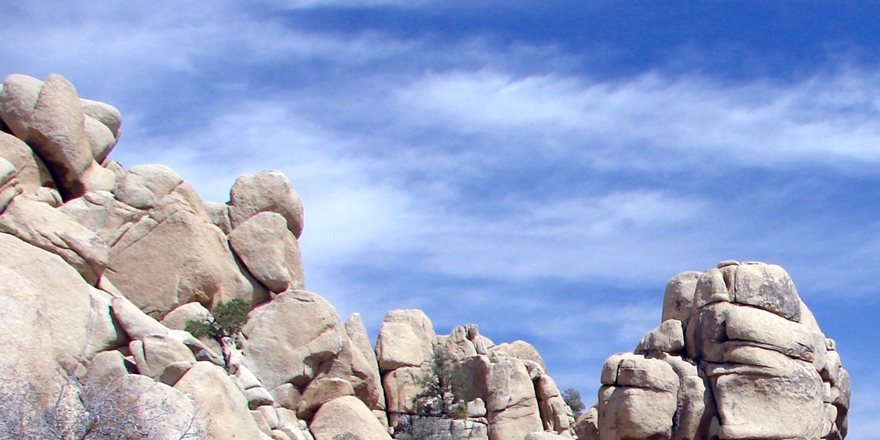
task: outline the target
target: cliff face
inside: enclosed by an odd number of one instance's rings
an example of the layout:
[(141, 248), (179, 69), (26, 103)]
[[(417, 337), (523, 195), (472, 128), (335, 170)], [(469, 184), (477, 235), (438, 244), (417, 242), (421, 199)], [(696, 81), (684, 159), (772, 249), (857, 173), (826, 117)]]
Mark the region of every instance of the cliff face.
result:
[[(122, 115), (113, 106), (79, 98), (73, 85), (57, 74), (44, 81), (21, 75), (9, 75), (0, 89), (0, 291), (4, 306), (0, 350), (0, 438), (107, 438), (314, 439), (464, 438), (496, 440), (571, 437), (572, 416), (536, 349), (523, 341), (497, 345), (480, 333), (476, 324), (455, 328), (450, 335), (437, 335), (429, 318), (420, 310), (394, 310), (386, 315), (374, 349), (358, 314), (343, 322), (331, 304), (306, 288), (298, 240), (304, 229), (303, 207), (291, 182), (278, 171), (265, 171), (236, 179), (227, 203), (204, 203), (190, 186), (170, 168), (160, 165), (137, 166), (127, 170), (109, 158), (121, 132)], [(241, 304), (248, 320), (239, 326), (223, 327)], [(184, 329), (195, 331), (192, 322), (203, 325), (197, 337)]]
[(303, 207), (291, 182), (277, 170), (242, 176), (233, 185), (228, 203), (207, 203), (172, 169), (158, 164), (125, 169), (109, 157), (121, 133), (122, 116), (112, 105), (80, 99), (71, 83), (56, 74), (44, 81), (13, 74), (0, 86), (0, 295), (4, 306), (0, 333), (0, 438), (309, 439), (438, 439), (533, 440), (578, 437), (592, 439), (842, 439), (845, 435), (850, 388), (833, 340), (826, 339), (783, 268), (766, 264), (725, 262), (704, 273), (688, 272), (673, 278), (666, 289), (661, 326), (649, 333), (632, 353), (614, 355), (604, 364), (599, 402), (575, 423), (538, 350), (524, 341), (496, 344), (472, 325), (457, 327), (448, 335), (437, 335), (429, 318), (419, 310), (392, 310), (385, 316), (374, 347), (357, 313), (343, 322), (331, 304), (306, 288), (298, 240), (304, 229)]
[(580, 438), (609, 440), (641, 438), (649, 439), (843, 439), (847, 432), (847, 417), (851, 391), (848, 373), (842, 368), (835, 341), (825, 337), (808, 307), (804, 304), (788, 274), (782, 267), (755, 262), (742, 263), (726, 261), (705, 272), (684, 272), (669, 281), (665, 294), (661, 325), (646, 335), (633, 352), (611, 356), (603, 366), (598, 403), (578, 420), (577, 431)]

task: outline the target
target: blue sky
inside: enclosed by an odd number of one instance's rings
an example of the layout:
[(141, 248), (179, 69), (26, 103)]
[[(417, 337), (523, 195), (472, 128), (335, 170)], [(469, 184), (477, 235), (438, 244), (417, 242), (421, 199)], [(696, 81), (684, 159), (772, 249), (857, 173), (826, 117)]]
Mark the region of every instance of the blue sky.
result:
[(771, 1), (673, 2), (284, 0), (194, 2), (152, 1), (19, 1), (5, 2), (0, 19), (2, 74), (23, 73), (42, 78), (54, 72), (70, 78), (83, 96), (119, 106), (125, 118), (122, 140), (112, 156), (126, 167), (159, 162), (175, 168), (206, 200), (225, 201), (235, 176), (273, 167), (287, 173), (305, 202), (306, 226), (301, 242), (308, 288), (331, 300), (343, 317), (358, 310), (374, 336), (386, 309), (422, 307), (442, 333), (459, 324), (475, 323), (496, 342), (524, 339), (538, 346), (559, 386), (580, 388), (588, 404), (594, 402), (601, 362), (611, 353), (633, 349), (641, 336), (659, 323), (664, 283), (679, 271), (708, 269), (725, 258), (778, 263), (788, 270), (828, 336), (835, 338), (854, 385), (850, 439), (880, 439), (880, 379), (875, 351), (880, 345), (880, 219), (880, 9), (869, 2)]

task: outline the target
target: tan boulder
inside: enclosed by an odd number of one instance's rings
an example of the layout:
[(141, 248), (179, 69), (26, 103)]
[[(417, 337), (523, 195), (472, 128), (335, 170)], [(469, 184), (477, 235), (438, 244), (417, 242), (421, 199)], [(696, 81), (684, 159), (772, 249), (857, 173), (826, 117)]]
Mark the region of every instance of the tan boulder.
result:
[(543, 374), (535, 382), (536, 397), (540, 400), (546, 400), (561, 395), (554, 380), (549, 375)]
[(34, 287), (32, 301), (39, 297), (37, 304), (45, 304), (40, 307), (35, 307), (39, 312), (42, 331), (47, 331), (51, 338), (41, 349), (50, 348), (49, 352), (52, 359), (65, 355), (78, 359), (90, 354), (87, 349), (90, 343), (89, 324), (92, 319), (92, 299), (91, 288), (74, 269), (58, 256), (33, 246), (12, 235), (0, 233), (0, 266), (13, 271), (29, 280)]
[[(205, 322), (213, 320), (213, 314), (198, 302), (191, 302), (177, 307), (163, 317), (161, 324), (171, 330), (184, 330), (188, 321), (194, 321)], [(222, 349), (218, 341), (209, 336), (199, 336), (198, 340), (207, 347), (214, 353), (222, 353)]]
[(369, 341), (365, 326), (359, 314), (354, 313), (345, 321), (345, 328), (352, 352), (352, 375), (350, 381), (354, 387), (355, 395), (363, 401), (372, 410), (385, 410), (385, 398), (376, 358)]
[[(115, 174), (99, 165), (93, 157), (86, 133), (84, 116), (80, 100), (73, 85), (60, 75), (52, 74), (41, 86), (36, 104), (32, 106), (33, 93), (36, 83), (30, 80), (20, 81), (17, 77), (14, 83), (21, 84), (22, 88), (16, 87), (14, 92), (8, 83), (3, 92), (8, 97), (0, 97), (5, 121), (8, 115), (15, 121), (10, 127), (15, 135), (25, 141), (38, 153), (52, 172), (62, 196), (67, 200), (81, 196), (89, 191), (104, 190), (113, 190), (117, 182)], [(5, 84), (11, 80), (8, 76)], [(19, 92), (20, 96), (11, 95)]]
[(5, 77), (0, 98), (0, 116), (14, 135), (23, 141), (28, 139), (31, 118), (38, 101), (43, 82), (35, 78), (19, 74), (13, 74)]
[(170, 312), (162, 319), (161, 324), (169, 329), (178, 330), (184, 330), (188, 321), (208, 322), (213, 320), (213, 314), (198, 302), (191, 302), (179, 306)]
[(304, 223), (303, 207), (299, 197), (289, 180), (278, 170), (265, 170), (253, 175), (241, 175), (235, 182), (230, 191), (230, 206), (229, 213), (233, 230), (259, 212), (274, 212), (283, 216), (287, 221), (287, 227), (298, 240), (302, 232)]
[(289, 231), (284, 217), (274, 212), (261, 212), (248, 219), (229, 233), (229, 240), (231, 247), (253, 277), (272, 291), (278, 293), (288, 290), (305, 290), (301, 255), (297, 240)]
[(521, 438), (532, 432), (542, 431), (542, 423), (534, 388), (528, 372), (522, 361), (515, 358), (499, 358), (496, 362), (490, 363), (488, 372), (487, 383), (488, 390), (486, 402), (489, 425), (489, 440), (501, 440)]
[[(704, 272), (698, 277), (695, 289), (693, 304), (693, 311), (695, 312), (706, 305), (718, 302), (732, 302), (734, 298), (729, 278), (729, 271), (735, 270), (736, 266), (728, 266), (723, 273), (721, 269), (714, 268)], [(726, 272), (729, 279), (725, 280)]]
[(664, 295), (661, 322), (671, 319), (675, 319), (682, 322), (686, 322), (690, 317), (693, 307), (696, 286), (701, 274), (700, 272), (691, 271), (681, 273), (672, 278), (667, 284)]
[(167, 335), (152, 334), (144, 337), (140, 340), (134, 340), (130, 342), (129, 349), (135, 360), (139, 373), (155, 380), (159, 378), (171, 364), (178, 363), (174, 368), (180, 368), (182, 362), (184, 371), (197, 361), (190, 349), (180, 342)]
[(469, 339), (467, 328), (463, 326), (456, 326), (441, 345), (442, 350), (450, 359), (461, 360), (478, 355), (477, 353), (474, 342)]
[(676, 319), (669, 319), (662, 322), (662, 324), (648, 333), (640, 342), (634, 352), (638, 354), (652, 352), (679, 353), (684, 350), (685, 340), (684, 331), (682, 322)]
[(672, 438), (674, 440), (680, 440), (697, 439), (700, 432), (706, 432), (711, 421), (713, 401), (711, 391), (707, 389), (704, 379), (697, 375), (680, 377), (680, 386), (678, 396), (680, 407), (678, 411), (678, 427)]
[(246, 398), (222, 368), (207, 362), (198, 362), (175, 384), (174, 388), (189, 395), (196, 406), (204, 416), (205, 433), (207, 438), (218, 439), (260, 439), (260, 431), (249, 410)]
[[(821, 439), (825, 416), (822, 381), (814, 367), (806, 362), (792, 359), (771, 350), (762, 350), (764, 358), (768, 360), (768, 366), (759, 367), (730, 363), (711, 366), (707, 372), (712, 381), (712, 387), (722, 423), (719, 432), (721, 438), (745, 439), (750, 438), (792, 439), (797, 438)], [(761, 349), (751, 348), (756, 351)]]
[[(245, 364), (262, 382), (268, 390), (289, 382), (302, 388), (318, 374), (320, 366), (332, 364), (343, 349), (347, 336), (335, 309), (321, 297), (313, 293), (302, 291), (289, 291), (279, 295), (272, 301), (257, 307), (249, 313), (249, 320), (242, 330), (247, 340), (243, 346)], [(345, 375), (346, 379), (350, 374), (350, 370)]]
[(547, 371), (546, 364), (536, 348), (527, 342), (520, 340), (508, 344), (504, 343), (497, 345), (490, 350), (490, 353), (494, 355), (502, 355), (526, 361), (536, 362), (542, 369), (545, 373)]
[(766, 310), (796, 322), (800, 321), (801, 303), (796, 287), (785, 270), (781, 266), (759, 263), (739, 265), (736, 273), (735, 292), (735, 299), (737, 303), (749, 305)]
[(428, 371), (418, 367), (402, 367), (388, 373), (383, 376), (382, 381), (385, 392), (386, 404), (388, 413), (400, 413), (415, 414), (417, 409), (415, 400), (417, 396), (426, 390), (426, 383), (428, 376)]
[[(195, 193), (182, 187), (184, 180), (174, 171), (165, 165), (152, 164), (133, 167), (126, 172), (115, 191), (116, 199), (132, 207), (143, 210), (147, 210), (159, 207), (172, 202), (178, 202), (183, 205), (180, 209), (186, 209), (207, 219), (207, 215), (203, 210), (201, 202)], [(169, 199), (169, 195), (174, 197)]]
[(609, 356), (603, 364), (600, 379), (600, 383), (604, 385), (613, 385), (617, 384), (619, 366), (622, 361), (626, 359), (636, 359), (643, 358), (643, 356), (630, 353), (620, 353)]
[(48, 170), (40, 157), (23, 141), (9, 134), (0, 132), (0, 158), (7, 159), (15, 168), (15, 172), (12, 177), (18, 179), (24, 194), (36, 196), (41, 188), (53, 194), (53, 206), (60, 203), (61, 199), (55, 188), (55, 184)]
[(87, 387), (84, 399), (102, 411), (102, 417), (96, 420), (93, 428), (97, 432), (106, 432), (110, 438), (140, 438), (142, 432), (149, 432), (152, 438), (171, 439), (186, 438), (206, 431), (205, 422), (212, 421), (204, 406), (200, 408), (198, 402), (194, 405), (185, 394), (165, 384), (156, 382), (145, 376), (133, 374), (119, 377), (105, 386)]
[(124, 345), (128, 342), (127, 335), (113, 315), (111, 307), (112, 296), (104, 291), (89, 286), (90, 296), (91, 311), (87, 328), (87, 338), (86, 357), (91, 357), (92, 354), (107, 350), (114, 349)]
[(605, 385), (599, 390), (598, 414), (600, 438), (604, 440), (649, 439), (668, 439), (672, 436), (673, 419), (677, 406), (677, 394), (666, 390), (652, 389), (627, 386), (609, 386)]
[(204, 202), (204, 208), (212, 222), (226, 234), (228, 235), (232, 230), (231, 221), (229, 215), (229, 205), (223, 203), (211, 202)]
[(597, 406), (594, 405), (586, 410), (583, 414), (578, 417), (574, 429), (578, 439), (581, 440), (600, 440), (598, 424), (599, 415)]
[(394, 310), (387, 312), (380, 328), (376, 346), (376, 355), (380, 371), (384, 373), (402, 367), (428, 367), (434, 360), (434, 348), (437, 337), (430, 319), (421, 310), (415, 309), (409, 310)]
[(309, 383), (303, 391), (299, 406), (297, 410), (297, 417), (303, 420), (307, 420), (311, 419), (317, 409), (329, 401), (342, 397), (349, 396), (354, 396), (354, 390), (352, 385), (347, 379), (328, 377), (319, 377)]
[(730, 340), (751, 342), (758, 346), (774, 350), (791, 357), (814, 363), (819, 371), (824, 366), (826, 349), (824, 334), (810, 332), (806, 327), (775, 314), (759, 308), (736, 306), (725, 310), (726, 333)]
[(238, 270), (224, 234), (210, 222), (196, 193), (188, 185), (177, 180), (176, 174), (158, 166), (133, 167), (120, 184), (116, 194), (116, 199), (135, 208), (148, 210), (149, 215), (138, 220), (111, 247), (107, 276), (132, 302), (149, 314), (160, 318), (178, 305), (196, 301), (208, 306), (220, 301), (225, 302), (237, 296), (249, 300), (251, 295), (250, 286)]
[(121, 131), (122, 120), (122, 116), (119, 110), (112, 105), (97, 101), (86, 99), (81, 99), (80, 101), (83, 114), (100, 122), (108, 128), (114, 137), (118, 139)]
[(152, 334), (167, 335), (169, 330), (153, 318), (146, 314), (130, 301), (126, 298), (122, 296), (114, 296), (111, 300), (111, 309), (115, 317), (130, 339), (135, 340), (140, 340)]
[[(55, 352), (43, 347), (51, 347), (53, 342), (50, 327), (46, 325), (44, 315), (38, 311), (48, 308), (48, 302), (41, 289), (30, 280), (30, 276), (8, 267), (0, 260), (0, 295), (3, 299), (4, 318), (0, 322), (0, 379), (0, 391), (5, 396), (11, 396), (27, 387), (33, 386), (38, 396), (46, 396), (33, 404), (46, 408), (51, 404), (53, 389), (57, 375), (56, 371)], [(13, 250), (2, 238), (7, 234), (0, 234), (0, 246), (5, 250)]]
[(685, 346), (687, 357), (696, 362), (703, 360), (715, 362), (721, 362), (724, 354), (723, 344), (728, 340), (724, 322), (726, 315), (725, 310), (736, 306), (729, 302), (717, 301), (695, 310), (688, 324), (685, 335)]
[(365, 440), (391, 440), (390, 436), (386, 430), (362, 401), (354, 397), (349, 396), (335, 399), (325, 404), (318, 410), (313, 419), (310, 428), (315, 440), (337, 440), (350, 437)]
[(666, 362), (656, 359), (635, 356), (623, 359), (619, 362), (616, 384), (620, 386), (627, 386), (659, 390), (673, 392), (677, 392), (679, 387), (679, 380), (678, 376), (670, 365)]
[(88, 143), (93, 157), (96, 162), (100, 163), (105, 160), (116, 145), (117, 139), (108, 127), (101, 122), (87, 115), (84, 118), (84, 125), (86, 137)]
[(71, 200), (59, 207), (60, 211), (95, 233), (106, 243), (111, 247), (133, 226), (140, 220), (147, 216), (147, 212), (132, 207), (116, 200), (113, 194), (107, 191), (99, 191), (97, 192), (88, 192), (82, 197)]
[(571, 438), (570, 430), (571, 424), (564, 400), (561, 396), (555, 396), (539, 402), (539, 407), (543, 426), (545, 431), (553, 432), (566, 438)]
[(0, 217), (0, 231), (14, 235), (35, 246), (60, 256), (71, 266), (76, 269), (87, 282), (94, 285), (104, 271), (109, 259), (108, 247), (96, 234), (56, 209), (44, 203), (18, 197), (10, 203)]
[(120, 351), (113, 350), (97, 353), (90, 362), (87, 371), (84, 382), (88, 387), (107, 389), (111, 387), (129, 373), (126, 368), (125, 363), (125, 358)]

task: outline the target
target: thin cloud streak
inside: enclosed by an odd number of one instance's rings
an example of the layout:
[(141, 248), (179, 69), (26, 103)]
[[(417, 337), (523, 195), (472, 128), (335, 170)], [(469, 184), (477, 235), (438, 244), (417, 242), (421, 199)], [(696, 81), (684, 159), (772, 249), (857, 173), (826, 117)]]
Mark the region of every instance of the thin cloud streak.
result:
[[(591, 151), (581, 151), (592, 163), (610, 167), (653, 167), (678, 163), (691, 167), (697, 159), (721, 156), (744, 167), (784, 167), (807, 163), (855, 164), (880, 162), (880, 150), (874, 147), (880, 140), (880, 92), (880, 73), (849, 71), (827, 78), (815, 78), (788, 86), (759, 83), (728, 86), (700, 77), (667, 78), (658, 73), (612, 82), (592, 82), (586, 78), (556, 76), (552, 74), (520, 77), (493, 71), (480, 70), (475, 72), (456, 71), (429, 75), (401, 92), (400, 101), (416, 113), (411, 119), (436, 122), (455, 128), (460, 133), (483, 135), (503, 146), (506, 140), (560, 139), (571, 151), (577, 142), (596, 145)], [(641, 160), (633, 161), (635, 153), (615, 162), (613, 152), (622, 149), (645, 153)]]

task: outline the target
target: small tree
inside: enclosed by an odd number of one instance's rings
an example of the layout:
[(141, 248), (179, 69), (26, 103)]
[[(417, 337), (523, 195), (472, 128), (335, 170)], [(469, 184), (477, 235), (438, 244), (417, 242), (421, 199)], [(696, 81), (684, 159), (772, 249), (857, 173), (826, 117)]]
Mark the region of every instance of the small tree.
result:
[(212, 311), (213, 319), (209, 318), (202, 320), (188, 320), (185, 325), (185, 330), (196, 337), (208, 336), (213, 338), (219, 342), (223, 351), (223, 355), (228, 369), (232, 351), (237, 344), (237, 336), (242, 328), (248, 321), (248, 313), (251, 309), (250, 304), (239, 298), (234, 298), (225, 303), (221, 302), (216, 305)]
[(576, 389), (572, 388), (567, 388), (563, 393), (563, 399), (566, 404), (571, 408), (573, 416), (576, 418), (584, 411), (585, 407), (584, 403), (582, 402), (580, 393)]
[(470, 386), (465, 373), (460, 367), (459, 363), (441, 348), (436, 348), (431, 368), (419, 383), (425, 389), (413, 397), (413, 403), (419, 415), (453, 419), (467, 419), (466, 393)]

